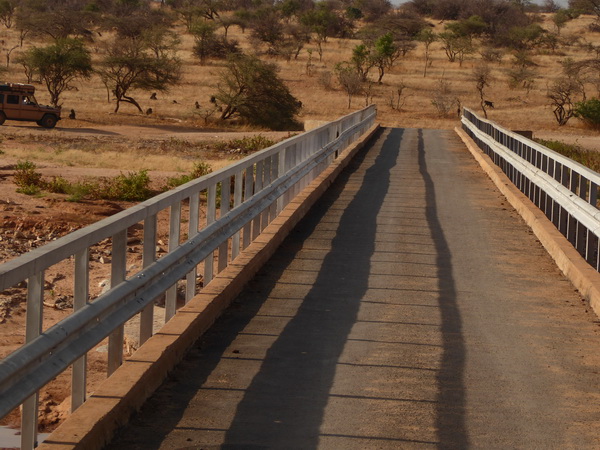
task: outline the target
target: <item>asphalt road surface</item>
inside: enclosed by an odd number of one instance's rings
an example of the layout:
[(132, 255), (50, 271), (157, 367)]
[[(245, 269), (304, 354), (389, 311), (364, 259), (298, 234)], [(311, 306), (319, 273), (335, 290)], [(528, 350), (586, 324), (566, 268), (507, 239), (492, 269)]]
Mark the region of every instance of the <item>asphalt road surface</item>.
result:
[(361, 153), (216, 325), (193, 349), (175, 372), (108, 448), (115, 449), (277, 449), (518, 448), (600, 448), (600, 328), (597, 320), (516, 213), (507, 205), (452, 131), (386, 128), (369, 149)]

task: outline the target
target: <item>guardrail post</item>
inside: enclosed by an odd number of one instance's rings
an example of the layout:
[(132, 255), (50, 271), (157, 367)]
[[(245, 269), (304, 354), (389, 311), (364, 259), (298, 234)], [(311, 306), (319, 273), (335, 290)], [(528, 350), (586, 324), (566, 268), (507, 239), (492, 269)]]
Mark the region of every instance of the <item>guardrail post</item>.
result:
[[(231, 194), (231, 178), (227, 176), (227, 178), (221, 181), (221, 192), (220, 213), (220, 217), (222, 217), (229, 212), (230, 208)], [(217, 269), (218, 273), (225, 269), (228, 264), (228, 240), (226, 240), (218, 247), (218, 264)]]
[[(111, 289), (120, 283), (125, 280), (126, 274), (126, 260), (127, 238), (127, 228), (115, 234), (112, 239), (112, 250), (111, 273)], [(113, 331), (109, 337), (108, 348), (108, 377), (122, 364), (123, 356), (124, 330), (124, 325), (121, 325)]]
[[(199, 210), (200, 196), (198, 191), (189, 198), (189, 212), (188, 235), (188, 240), (194, 237), (199, 232)], [(196, 293), (197, 265), (186, 275), (186, 283), (185, 304), (194, 297)]]
[[(259, 160), (256, 164), (255, 185), (254, 194), (256, 194), (263, 189), (263, 173), (264, 175), (263, 162)], [(261, 215), (259, 212), (253, 221), (252, 228), (252, 242), (259, 236), (261, 229)]]
[[(568, 215), (564, 208), (559, 205), (559, 215), (558, 228), (560, 232), (568, 238)], [(569, 187), (569, 172), (568, 168), (561, 164), (559, 167), (560, 173), (560, 181), (565, 187)]]
[[(216, 198), (217, 184), (215, 183), (209, 186), (207, 190), (207, 226), (215, 222), (216, 218)], [(211, 252), (205, 260), (204, 267), (204, 284), (205, 286), (213, 279), (214, 275), (214, 252)]]
[[(267, 186), (272, 182), (271, 175), (272, 177), (271, 170), (272, 165), (271, 162), (271, 157), (264, 159), (264, 164), (263, 168), (264, 172), (263, 179), (263, 187)], [(270, 207), (264, 210), (261, 214), (261, 223), (260, 230), (261, 232), (268, 226), (269, 222), (269, 217)]]
[[(245, 181), (244, 196), (243, 201), (245, 202), (249, 200), (253, 195), (254, 189), (254, 164), (246, 168), (245, 177)], [(251, 231), (252, 227), (251, 220), (245, 224), (243, 228), (242, 241), (242, 248), (245, 249), (250, 245), (251, 241)]]
[[(234, 208), (238, 206), (242, 203), (243, 185), (243, 171), (238, 171), (235, 176), (235, 181), (233, 205)], [(240, 230), (233, 235), (232, 241), (232, 248), (231, 257), (233, 261), (238, 255), (240, 251)]]
[[(74, 291), (73, 312), (78, 311), (88, 303), (89, 289), (89, 249), (86, 248), (75, 254), (74, 265)], [(86, 375), (87, 355), (84, 355), (73, 363), (72, 370), (72, 377), (71, 390), (72, 394), (71, 403), (71, 413), (85, 402), (86, 396)]]
[[(169, 232), (168, 249), (169, 253), (179, 246), (180, 242), (181, 216), (181, 202), (179, 201), (172, 205), (170, 209)], [(178, 281), (175, 284), (168, 288), (165, 294), (165, 322), (167, 322), (176, 314)]]
[[(146, 268), (152, 264), (156, 259), (157, 231), (157, 216), (155, 214), (145, 218), (143, 226), (143, 244), (142, 267)], [(153, 334), (154, 310), (154, 300), (140, 312), (140, 317), (139, 344), (141, 345), (147, 341)]]
[[(271, 180), (274, 181), (278, 179), (280, 175), (279, 174), (280, 164), (279, 166), (280, 157), (280, 153), (276, 153), (271, 158)], [(270, 218), (269, 223), (273, 221), (277, 217), (279, 213), (279, 197), (271, 206), (269, 213)]]
[[(28, 279), (27, 286), (27, 300), (26, 319), (25, 342), (28, 343), (32, 341), (40, 335), (42, 331), (43, 314), (44, 280), (44, 270)], [(28, 398), (23, 404), (21, 422), (21, 449), (32, 449), (36, 446), (37, 436), (39, 393), (37, 392)]]
[[(278, 170), (277, 168), (278, 176), (280, 177), (284, 176), (286, 172), (287, 148), (288, 147), (284, 147), (278, 154)], [(285, 200), (287, 196), (284, 194), (278, 198), (277, 203), (277, 215), (282, 211), (286, 204)]]

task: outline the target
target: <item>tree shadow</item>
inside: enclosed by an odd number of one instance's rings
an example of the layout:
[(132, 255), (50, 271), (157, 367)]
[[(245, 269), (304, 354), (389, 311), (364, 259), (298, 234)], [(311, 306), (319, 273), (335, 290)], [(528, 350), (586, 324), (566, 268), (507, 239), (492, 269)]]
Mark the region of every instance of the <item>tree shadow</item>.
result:
[[(258, 372), (253, 379), (238, 407), (232, 423), (226, 434), (224, 448), (316, 448), (319, 442), (320, 430), (340, 356), (353, 326), (356, 322), (361, 300), (368, 287), (371, 257), (375, 249), (377, 216), (388, 190), (391, 169), (396, 164), (403, 132), (400, 128), (386, 131), (385, 146), (387, 151), (381, 151), (371, 166), (366, 169), (360, 187), (341, 215), (329, 253), (325, 256), (315, 282), (303, 299), (297, 312), (268, 351)], [(271, 263), (271, 267), (278, 264), (276, 257)], [(281, 253), (285, 255), (285, 245)], [(307, 239), (306, 233), (301, 239)]]
[[(108, 448), (113, 449), (158, 449), (168, 434), (176, 428), (191, 400), (203, 386), (225, 356), (228, 349), (256, 315), (284, 272), (296, 258), (307, 240), (341, 194), (352, 175), (359, 169), (368, 151), (368, 147), (357, 154), (346, 170), (339, 175), (335, 182), (296, 227), (271, 259), (258, 273), (232, 305), (194, 346), (165, 382), (131, 419), (129, 424), (118, 431)], [(242, 439), (244, 448), (250, 448), (244, 424), (248, 417), (269, 419), (268, 415), (263, 415), (265, 396), (250, 395), (248, 390), (227, 438), (228, 443), (237, 436)], [(296, 344), (304, 331), (296, 322), (287, 330), (267, 356), (275, 359), (281, 354), (288, 354), (287, 347)], [(264, 368), (250, 388), (254, 391), (257, 385), (271, 382), (276, 373), (272, 370), (270, 362)], [(315, 301), (316, 291), (307, 302), (300, 320), (306, 326), (308, 306)], [(332, 354), (340, 352), (344, 340), (341, 336), (335, 339), (336, 347), (328, 352)], [(368, 181), (381, 190), (387, 190), (387, 183), (379, 185), (375, 173)], [(284, 382), (276, 394), (282, 398), (292, 387)], [(271, 431), (268, 423), (263, 423), (262, 437), (268, 440)], [(368, 268), (359, 268), (363, 278), (361, 283), (365, 285)], [(312, 440), (316, 439), (320, 422), (313, 425)], [(336, 249), (343, 250), (343, 245), (352, 245), (338, 239)], [(384, 163), (388, 166), (393, 165), (394, 156), (389, 155)], [(320, 370), (319, 366), (303, 368), (314, 373)], [(360, 197), (368, 203), (372, 203), (364, 192)], [(331, 372), (335, 366), (335, 360), (327, 364)], [(351, 323), (347, 321), (343, 329), (346, 334)], [(319, 346), (319, 342), (312, 340), (310, 346)], [(352, 223), (352, 218), (346, 213), (347, 223)], [(290, 336), (291, 332), (297, 333), (299, 329), (300, 336)], [(328, 316), (328, 321), (336, 321), (335, 317)], [(399, 141), (401, 133), (396, 133), (395, 139)], [(374, 227), (375, 216), (370, 216)], [(346, 233), (345, 239), (353, 239)], [(356, 310), (348, 318), (355, 317)], [(313, 315), (318, 315), (318, 311), (313, 311)], [(311, 376), (310, 381), (316, 382)]]
[(435, 247), (437, 256), (436, 260), (439, 296), (438, 303), (440, 311), (443, 346), (441, 365), (437, 375), (438, 392), (437, 397), (436, 427), (438, 436), (438, 448), (468, 448), (469, 442), (465, 422), (465, 401), (464, 372), (466, 357), (466, 353), (462, 328), (462, 321), (457, 302), (457, 294), (453, 275), (452, 258), (449, 246), (444, 234), (438, 215), (435, 184), (428, 171), (426, 157), (427, 153), (424, 145), (423, 130), (418, 130), (418, 141), (419, 168), (425, 184), (426, 206), (426, 217)]

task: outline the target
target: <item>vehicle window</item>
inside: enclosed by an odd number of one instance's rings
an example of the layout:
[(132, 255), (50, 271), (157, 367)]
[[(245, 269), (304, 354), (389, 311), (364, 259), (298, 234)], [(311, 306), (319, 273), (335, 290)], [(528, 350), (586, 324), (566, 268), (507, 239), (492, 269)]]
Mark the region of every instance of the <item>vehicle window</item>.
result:
[(0, 105), (4, 103), (4, 94), (0, 94)]
[(23, 96), (22, 99), (22, 103), (25, 105), (29, 105), (33, 104), (33, 101), (27, 96)]
[(19, 104), (19, 96), (17, 95), (10, 95), (10, 93), (7, 97), (7, 103), (10, 104)]

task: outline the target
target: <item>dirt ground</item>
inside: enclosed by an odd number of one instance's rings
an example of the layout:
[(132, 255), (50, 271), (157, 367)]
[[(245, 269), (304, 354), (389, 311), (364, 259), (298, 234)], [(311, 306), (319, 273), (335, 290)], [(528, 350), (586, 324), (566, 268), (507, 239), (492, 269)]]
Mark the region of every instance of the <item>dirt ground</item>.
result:
[[(140, 140), (159, 142), (175, 141), (199, 142), (234, 139), (257, 132), (234, 132), (219, 130), (202, 130), (181, 124), (163, 123), (143, 125), (103, 125), (82, 121), (63, 120), (55, 130), (45, 130), (30, 124), (7, 123), (3, 126), (0, 147), (0, 262), (4, 262), (75, 230), (103, 219), (132, 206), (132, 203), (113, 201), (93, 201), (69, 202), (64, 195), (48, 194), (33, 196), (17, 193), (12, 174), (21, 154), (27, 156), (28, 152), (42, 148), (50, 141), (89, 140), (91, 144), (105, 147), (136, 146)], [(21, 287), (15, 287), (0, 293), (0, 357), (4, 357), (22, 345), (24, 340), (26, 291)], [(44, 330), (72, 312), (72, 284), (70, 262), (65, 261), (49, 269), (46, 274), (44, 313)], [(70, 406), (70, 371), (66, 371), (40, 392), (40, 431), (49, 432), (68, 414)], [(35, 164), (44, 177), (61, 176), (70, 181), (77, 181), (91, 177), (113, 176), (132, 168), (80, 167), (78, 161), (61, 162), (50, 158)], [(106, 288), (110, 270), (110, 242), (106, 241), (91, 250), (90, 263), (91, 267), (90, 294), (93, 299)], [(100, 343), (88, 356), (88, 392), (106, 377), (106, 343)], [(141, 230), (130, 230), (128, 264), (132, 270), (141, 265)], [(546, 133), (537, 137), (560, 139), (600, 151), (600, 141), (583, 136), (551, 134)], [(150, 170), (149, 174), (155, 189), (164, 183), (167, 177), (182, 174), (177, 171)], [(134, 324), (126, 328), (125, 356), (132, 353), (137, 346)], [(211, 153), (204, 156), (215, 169), (228, 164), (232, 161), (225, 155)], [(19, 412), (15, 411), (2, 420), (0, 424), (18, 427), (20, 422)], [(262, 135), (274, 140), (285, 138), (287, 133), (261, 132)], [(162, 308), (156, 308), (156, 314), (160, 321)], [(48, 152), (57, 151), (47, 147)], [(166, 223), (167, 217), (160, 219)], [(176, 156), (185, 159), (186, 155)]]

